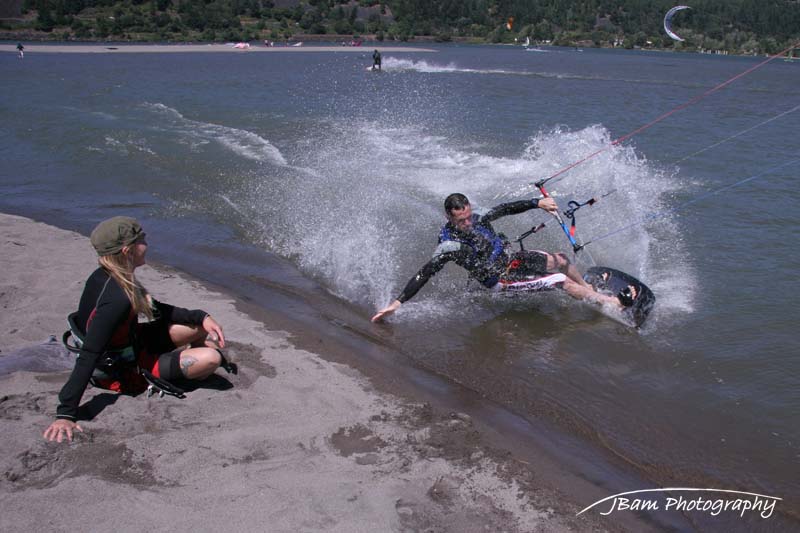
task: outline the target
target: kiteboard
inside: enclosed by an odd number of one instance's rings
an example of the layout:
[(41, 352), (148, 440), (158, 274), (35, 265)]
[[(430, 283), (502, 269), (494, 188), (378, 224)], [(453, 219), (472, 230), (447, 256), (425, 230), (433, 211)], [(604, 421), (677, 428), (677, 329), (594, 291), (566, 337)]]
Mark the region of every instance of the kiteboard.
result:
[(615, 269), (597, 266), (589, 268), (584, 275), (584, 280), (595, 288), (598, 292), (616, 296), (622, 291), (628, 291), (631, 286), (635, 288), (636, 296), (630, 306), (624, 308), (622, 312), (625, 318), (637, 327), (641, 327), (647, 318), (655, 303), (655, 297), (651, 289), (634, 277)]

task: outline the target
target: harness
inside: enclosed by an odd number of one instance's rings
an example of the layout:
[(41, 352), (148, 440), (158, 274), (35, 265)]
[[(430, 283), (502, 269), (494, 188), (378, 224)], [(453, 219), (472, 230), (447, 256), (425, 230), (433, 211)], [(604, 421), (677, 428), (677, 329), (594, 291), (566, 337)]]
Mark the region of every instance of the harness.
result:
[[(161, 397), (167, 394), (181, 399), (185, 398), (185, 391), (169, 382), (154, 375), (146, 369), (137, 365), (135, 347), (131, 344), (123, 347), (104, 351), (96, 363), (90, 382), (94, 387), (106, 389), (118, 392), (131, 392), (125, 376), (131, 372), (142, 377), (147, 384), (146, 391), (148, 397), (157, 394)], [(62, 336), (62, 342), (67, 350), (77, 355), (80, 354), (85, 338), (77, 324), (78, 312), (74, 312), (67, 316), (68, 328)]]
[[(488, 262), (492, 264), (505, 257), (505, 242), (501, 237), (489, 228), (478, 223), (480, 216), (474, 213), (473, 218), (473, 232), (481, 236), (489, 242), (491, 246), (491, 252)], [(439, 243), (448, 241), (455, 242), (469, 246), (472, 251), (472, 258), (477, 260), (479, 251), (476, 243), (474, 239), (459, 235), (460, 232), (454, 232), (447, 224), (442, 227), (439, 236)], [(490, 288), (497, 284), (499, 276), (492, 276), (480, 281), (485, 287)]]
[[(139, 366), (137, 362), (137, 353), (134, 336), (130, 330), (130, 321), (134, 316), (129, 316), (124, 328), (120, 328), (114, 332), (111, 343), (117, 347), (102, 351), (95, 366), (90, 381), (93, 386), (118, 392), (141, 392), (144, 387), (137, 387), (131, 378), (140, 376), (147, 384), (146, 389), (148, 396), (157, 393), (162, 397), (166, 394), (181, 398), (185, 398), (184, 390), (163, 379), (155, 376), (148, 370)], [(79, 355), (85, 342), (85, 334), (77, 324), (78, 312), (74, 312), (67, 316), (68, 329), (62, 336), (62, 342), (69, 352)], [(94, 316), (100, 299), (108, 286), (109, 278), (106, 282), (98, 297), (95, 308), (90, 315), (88, 325)]]
[[(97, 375), (99, 369), (108, 366), (121, 363), (131, 364), (135, 363), (135, 351), (132, 344), (120, 348), (104, 351), (96, 366), (95, 372)], [(67, 316), (67, 320), (69, 329), (62, 334), (62, 342), (67, 349), (72, 353), (79, 354), (82, 349), (85, 339), (84, 335), (77, 324), (78, 312), (74, 312)], [(101, 378), (108, 376), (97, 376)]]

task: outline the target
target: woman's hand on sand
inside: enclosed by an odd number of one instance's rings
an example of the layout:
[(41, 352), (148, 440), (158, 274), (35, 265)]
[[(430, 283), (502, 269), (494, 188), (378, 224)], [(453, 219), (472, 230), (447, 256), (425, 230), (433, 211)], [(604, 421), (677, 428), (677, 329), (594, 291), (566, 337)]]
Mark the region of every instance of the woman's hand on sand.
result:
[(202, 326), (206, 332), (210, 335), (212, 340), (216, 341), (219, 345), (220, 348), (224, 348), (225, 344), (224, 334), (222, 328), (211, 316), (212, 315), (207, 315), (203, 321)]
[(380, 322), (386, 317), (390, 315), (396, 311), (402, 304), (399, 300), (394, 300), (390, 305), (380, 310), (371, 320), (373, 323)]
[(43, 435), (44, 438), (49, 441), (56, 441), (60, 443), (66, 437), (67, 441), (71, 442), (73, 437), (73, 431), (77, 430), (83, 433), (83, 429), (75, 422), (65, 419), (56, 419), (45, 431)]

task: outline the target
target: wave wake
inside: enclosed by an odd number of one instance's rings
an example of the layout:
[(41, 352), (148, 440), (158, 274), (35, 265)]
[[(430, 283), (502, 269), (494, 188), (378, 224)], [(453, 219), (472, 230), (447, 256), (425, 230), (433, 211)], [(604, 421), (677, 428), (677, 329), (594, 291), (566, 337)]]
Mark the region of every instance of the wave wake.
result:
[(531, 75), (530, 73), (510, 70), (496, 69), (477, 69), (461, 68), (452, 63), (445, 65), (438, 65), (422, 60), (417, 61), (413, 60), (389, 57), (384, 60), (383, 65), (386, 70), (409, 71), (414, 71), (428, 73), (464, 73), (489, 74)]
[[(400, 72), (404, 71), (437, 74), (445, 74), (462, 73), (484, 75), (499, 75), (516, 76), (549, 79), (584, 81), (607, 82), (623, 82), (632, 84), (651, 85), (670, 85), (683, 88), (703, 88), (702, 84), (695, 82), (689, 82), (671, 79), (648, 79), (611, 77), (597, 74), (586, 74), (567, 72), (505, 69), (480, 69), (459, 67), (454, 62), (446, 65), (439, 65), (422, 60), (417, 61), (408, 59), (388, 57), (383, 62), (384, 70)], [(537, 50), (540, 52), (551, 53), (544, 50)], [(532, 49), (528, 51), (538, 51)]]
[(158, 113), (173, 120), (170, 129), (180, 135), (194, 139), (200, 143), (216, 142), (235, 153), (243, 157), (254, 161), (271, 163), (286, 167), (288, 163), (280, 150), (258, 134), (245, 130), (204, 122), (188, 119), (175, 109), (160, 103), (144, 103), (143, 107)]

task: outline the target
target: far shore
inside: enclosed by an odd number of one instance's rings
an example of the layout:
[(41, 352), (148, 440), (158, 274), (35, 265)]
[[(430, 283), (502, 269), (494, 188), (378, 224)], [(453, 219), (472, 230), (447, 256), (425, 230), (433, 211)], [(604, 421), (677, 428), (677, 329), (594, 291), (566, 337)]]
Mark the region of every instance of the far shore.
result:
[[(326, 52), (367, 53), (377, 49), (383, 53), (404, 53), (435, 52), (433, 49), (403, 46), (379, 46), (373, 45), (356, 47), (348, 46), (324, 46), (304, 45), (300, 46), (284, 45), (270, 47), (262, 44), (252, 45), (248, 48), (242, 49), (234, 48), (232, 44), (107, 44), (37, 44), (25, 45), (24, 52), (29, 53), (166, 53), (224, 52), (240, 54), (258, 52)], [(17, 53), (16, 44), (1, 44), (0, 52), (10, 52)]]

